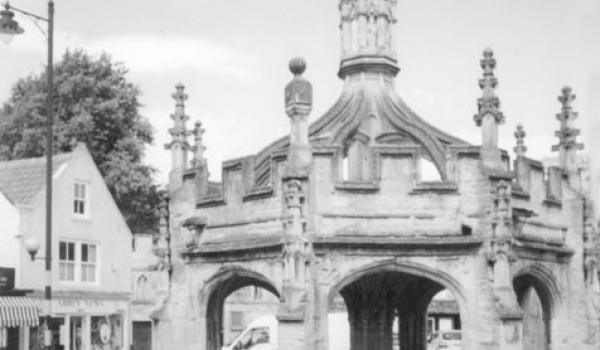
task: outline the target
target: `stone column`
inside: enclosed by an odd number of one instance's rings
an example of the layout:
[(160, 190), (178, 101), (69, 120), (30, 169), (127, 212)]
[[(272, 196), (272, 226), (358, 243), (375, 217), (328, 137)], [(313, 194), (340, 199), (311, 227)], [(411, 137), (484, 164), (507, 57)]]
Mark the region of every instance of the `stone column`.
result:
[(370, 311), (368, 307), (362, 306), (360, 312), (360, 326), (361, 330), (360, 335), (360, 344), (361, 350), (369, 350), (369, 330), (370, 332), (369, 325)]
[(295, 350), (312, 350), (314, 338), (311, 333), (313, 328), (315, 282), (310, 267), (314, 259), (312, 249), (312, 245), (306, 231), (307, 205), (307, 194), (310, 193), (308, 180), (312, 158), (308, 138), (308, 115), (312, 107), (312, 88), (310, 83), (301, 76), (307, 66), (303, 59), (297, 58), (290, 61), (289, 67), (294, 76), (291, 82), (285, 87), (285, 104), (286, 112), (290, 118), (290, 145), (287, 158), (287, 166), (282, 177), (283, 193), (282, 213), (283, 237), (284, 246), (282, 253), (282, 258), (284, 266), (284, 274), (282, 284), (282, 297), (277, 317), (279, 321), (278, 338), (278, 349)]
[(392, 350), (393, 346), (393, 317), (394, 315), (393, 308), (386, 304), (385, 308), (380, 311), (379, 320), (380, 331), (379, 336), (380, 340), (379, 345), (380, 345), (379, 349), (384, 350)]
[(357, 350), (360, 348), (358, 347), (360, 336), (360, 320), (359, 313), (351, 305), (347, 303), (347, 310), (349, 319), (350, 333), (350, 350)]

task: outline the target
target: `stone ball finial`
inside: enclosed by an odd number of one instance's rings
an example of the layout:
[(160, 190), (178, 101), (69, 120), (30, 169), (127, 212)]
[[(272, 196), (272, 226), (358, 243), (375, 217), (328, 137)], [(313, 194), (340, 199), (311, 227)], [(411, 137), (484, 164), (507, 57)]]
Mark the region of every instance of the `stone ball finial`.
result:
[(297, 76), (303, 74), (306, 68), (306, 61), (301, 57), (296, 57), (292, 59), (291, 59), (289, 63), (289, 68), (292, 73)]
[(483, 52), (483, 56), (487, 58), (489, 58), (493, 57), (494, 54), (492, 49), (490, 47), (486, 47)]

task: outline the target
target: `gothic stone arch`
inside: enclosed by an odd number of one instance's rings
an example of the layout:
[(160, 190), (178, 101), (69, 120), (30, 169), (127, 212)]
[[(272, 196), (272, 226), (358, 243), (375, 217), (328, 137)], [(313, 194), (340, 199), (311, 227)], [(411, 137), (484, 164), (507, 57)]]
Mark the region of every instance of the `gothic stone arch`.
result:
[(517, 299), (524, 313), (523, 324), (523, 346), (528, 349), (535, 350), (545, 350), (550, 349), (552, 342), (552, 321), (555, 316), (560, 310), (560, 293), (554, 275), (550, 269), (540, 264), (531, 264), (522, 268), (515, 273), (513, 284)]
[(226, 298), (233, 292), (240, 288), (252, 285), (264, 288), (279, 298), (280, 293), (274, 282), (268, 277), (263, 274), (244, 267), (236, 266), (228, 266), (220, 269), (210, 278), (206, 282), (199, 295), (200, 316), (206, 320), (206, 350), (220, 350), (223, 345), (222, 331), (223, 307)]
[(467, 301), (462, 285), (446, 272), (414, 262), (395, 259), (389, 259), (381, 261), (369, 262), (333, 276), (329, 283), (331, 287), (326, 295), (327, 310), (338, 292), (344, 299), (349, 313), (351, 349), (391, 349), (394, 317), (398, 316), (400, 321), (398, 328), (400, 348), (425, 349), (427, 345), (425, 340), (427, 307), (436, 293), (444, 289), (450, 290), (458, 302), (461, 320), (468, 320)]

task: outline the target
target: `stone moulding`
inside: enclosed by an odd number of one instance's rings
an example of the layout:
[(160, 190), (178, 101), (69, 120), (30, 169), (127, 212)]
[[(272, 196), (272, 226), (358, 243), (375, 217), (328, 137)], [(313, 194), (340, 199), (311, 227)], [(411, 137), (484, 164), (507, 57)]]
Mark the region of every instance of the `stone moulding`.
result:
[(450, 154), (459, 157), (464, 157), (480, 159), (481, 146), (469, 145), (449, 145), (448, 148)]
[(366, 71), (386, 73), (387, 74), (395, 76), (400, 70), (397, 64), (397, 60), (391, 53), (387, 53), (385, 56), (364, 54), (366, 55), (352, 55), (342, 58), (338, 74), (339, 78), (343, 78), (354, 73)]
[[(481, 247), (485, 239), (478, 237), (466, 237), (457, 235), (453, 235), (429, 237), (396, 237), (354, 236), (313, 236), (313, 248), (320, 251), (341, 249), (360, 250), (376, 250), (393, 254), (414, 255), (429, 255), (445, 252), (450, 255), (457, 254)], [(267, 237), (263, 237), (250, 240), (238, 240), (234, 242), (227, 242), (211, 243), (201, 242), (196, 249), (181, 252), (185, 258), (223, 259), (229, 256), (253, 256), (258, 254), (271, 252), (272, 257), (279, 256), (284, 244), (283, 235), (274, 235)]]
[(377, 192), (380, 188), (379, 181), (339, 181), (334, 183), (334, 188), (337, 190), (352, 192), (366, 193), (371, 192)]
[(363, 236), (352, 235), (348, 236), (316, 236), (313, 241), (314, 250), (341, 249), (369, 249), (399, 251), (404, 251), (416, 253), (415, 249), (432, 250), (446, 250), (453, 254), (458, 253), (457, 248), (469, 249), (473, 249), (477, 248), (483, 244), (484, 239), (479, 237), (467, 237), (461, 236), (457, 233), (456, 235), (429, 237), (385, 237)]
[[(515, 223), (516, 228), (515, 237), (521, 240), (529, 242), (536, 242), (546, 244), (553, 246), (564, 246), (566, 240), (567, 226), (549, 224), (540, 221), (528, 220), (520, 220)], [(536, 228), (545, 229), (544, 233), (536, 235), (531, 233), (524, 232), (527, 226), (531, 226)], [(555, 233), (554, 236), (550, 236), (550, 233)]]
[(370, 219), (387, 219), (392, 218), (409, 219), (414, 214), (406, 214), (384, 213), (342, 213), (328, 212), (324, 212), (319, 214), (317, 214), (325, 218), (344, 218), (361, 219), (365, 218)]
[(239, 255), (249, 254), (264, 251), (275, 251), (280, 252), (283, 248), (283, 235), (271, 235), (273, 236), (260, 237), (256, 237), (252, 239), (215, 242), (201, 242), (196, 249), (184, 251), (183, 250), (182, 255), (189, 258), (198, 257), (218, 257), (229, 254)]
[(562, 209), (562, 203), (560, 199), (552, 198), (553, 197), (549, 197), (545, 199), (544, 199), (542, 203), (546, 206), (560, 209), (561, 207)]
[(524, 241), (520, 239), (516, 239), (513, 245), (514, 250), (517, 257), (521, 258), (562, 263), (570, 258), (574, 254), (574, 250), (561, 246), (555, 246), (545, 243), (528, 241)]
[(272, 186), (267, 186), (269, 187), (255, 188), (254, 188), (250, 190), (245, 194), (243, 196), (242, 200), (245, 201), (249, 201), (274, 196), (275, 192)]
[(236, 221), (232, 221), (217, 223), (213, 223), (206, 226), (207, 229), (223, 228), (230, 227), (242, 226), (251, 224), (255, 224), (268, 222), (282, 220), (282, 216), (271, 216), (269, 217), (264, 217), (245, 220)]
[(518, 199), (529, 200), (530, 198), (530, 194), (524, 190), (521, 186), (517, 184), (513, 184), (511, 191), (511, 196), (514, 198)]
[(449, 194), (458, 194), (458, 187), (455, 182), (447, 181), (441, 181), (439, 182), (421, 182), (417, 183), (415, 188), (409, 193), (412, 195), (422, 194), (426, 193)]

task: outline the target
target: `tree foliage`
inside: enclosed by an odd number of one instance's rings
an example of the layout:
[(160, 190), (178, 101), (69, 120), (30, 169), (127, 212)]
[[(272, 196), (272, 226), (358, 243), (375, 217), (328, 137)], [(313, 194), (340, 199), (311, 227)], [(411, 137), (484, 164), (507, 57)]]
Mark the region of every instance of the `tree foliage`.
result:
[[(89, 150), (117, 204), (133, 232), (146, 232), (153, 229), (157, 221), (156, 212), (158, 200), (157, 189), (153, 182), (152, 176), (155, 170), (142, 162), (145, 146), (153, 141), (153, 131), (148, 121), (138, 113), (140, 90), (126, 79), (127, 70), (122, 64), (113, 62), (107, 54), (94, 57), (79, 49), (66, 52), (54, 68), (54, 106), (55, 110), (54, 131), (54, 152), (69, 152), (79, 142), (84, 142)], [(45, 154), (46, 144), (46, 72), (21, 79), (13, 86), (10, 98), (3, 106), (0, 118), (0, 159), (6, 160), (41, 156)]]

